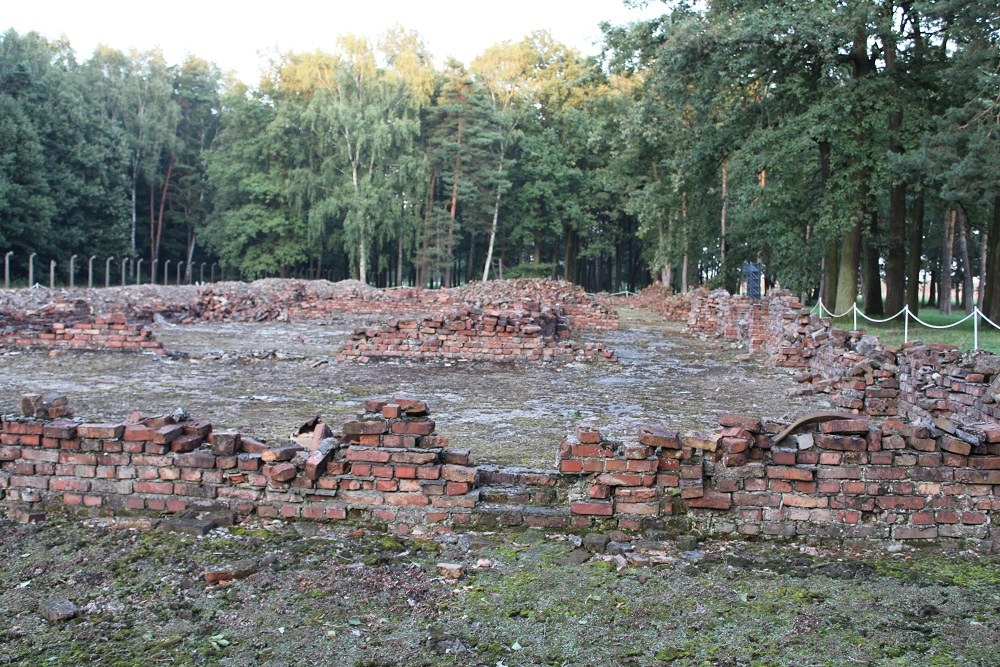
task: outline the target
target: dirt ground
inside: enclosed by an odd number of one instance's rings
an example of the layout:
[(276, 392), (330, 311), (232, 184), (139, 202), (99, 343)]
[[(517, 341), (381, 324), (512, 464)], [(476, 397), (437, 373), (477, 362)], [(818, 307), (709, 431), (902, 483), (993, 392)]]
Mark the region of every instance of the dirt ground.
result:
[[(882, 666), (996, 666), (1000, 631), (1000, 561), (971, 550), (902, 547), (850, 549), (791, 543), (637, 541), (578, 546), (579, 538), (530, 530), (501, 535), (469, 533), (425, 541), (397, 538), (362, 527), (272, 522), (217, 529), (203, 538), (158, 530), (140, 522), (54, 518), (40, 525), (0, 523), (0, 664), (28, 666), (262, 665), (286, 667), (306, 664), (362, 667), (421, 666), (646, 665), (744, 667), (877, 665)], [(74, 604), (76, 617), (54, 622), (42, 616), (42, 605), (61, 599)], [(204, 573), (238, 564), (243, 578), (220, 585), (207, 585)], [(438, 575), (441, 561), (464, 566), (464, 576), (453, 582)]]
[(551, 467), (559, 440), (583, 420), (601, 426), (612, 436), (637, 435), (639, 425), (651, 423), (684, 430), (715, 427), (721, 410), (773, 418), (788, 418), (821, 405), (818, 398), (788, 398), (789, 374), (754, 362), (733, 363), (740, 350), (715, 341), (703, 341), (682, 332), (682, 327), (635, 311), (623, 313), (621, 330), (587, 337), (607, 344), (621, 355), (619, 363), (592, 363), (503, 365), (471, 362), (443, 363), (392, 361), (367, 364), (335, 363), (334, 356), (354, 327), (375, 322), (358, 318), (306, 324), (268, 323), (155, 325), (156, 336), (177, 358), (98, 352), (71, 352), (52, 358), (45, 352), (13, 352), (0, 357), (0, 411), (15, 412), (21, 393), (53, 391), (66, 394), (76, 415), (92, 420), (120, 420), (136, 409), (151, 413), (169, 413), (180, 407), (193, 417), (210, 418), (218, 428), (236, 428), (259, 437), (281, 439), (315, 413), (336, 424), (355, 412), (364, 398), (405, 393), (428, 400), (441, 433), (451, 438), (452, 445), (470, 448), (476, 461)]

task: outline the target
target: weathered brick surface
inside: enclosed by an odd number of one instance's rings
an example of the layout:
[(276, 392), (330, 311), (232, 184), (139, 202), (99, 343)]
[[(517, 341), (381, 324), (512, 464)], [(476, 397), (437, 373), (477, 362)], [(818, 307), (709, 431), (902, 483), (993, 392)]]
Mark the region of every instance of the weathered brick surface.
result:
[(161, 344), (154, 339), (151, 330), (142, 323), (130, 320), (124, 312), (95, 315), (92, 308), (83, 298), (72, 301), (57, 301), (35, 311), (19, 312), (0, 312), (0, 347), (55, 349), (132, 351), (163, 354), (164, 350)]
[[(580, 359), (615, 360), (615, 354), (600, 343), (582, 343), (569, 340), (570, 331), (569, 318), (564, 307), (543, 308), (536, 303), (526, 299), (518, 308), (493, 309), (465, 306), (441, 314), (419, 318), (393, 318), (385, 326), (357, 329), (337, 357), (337, 361), (354, 361), (364, 363), (382, 358), (447, 359), (499, 362), (526, 361), (560, 361)], [(401, 410), (405, 413), (406, 407), (389, 404), (382, 407), (383, 413), (394, 414)]]
[(779, 443), (771, 441), (786, 425), (725, 413), (716, 431), (680, 434), (654, 426), (644, 427), (633, 438), (616, 440), (593, 428), (581, 427), (558, 444), (558, 470), (502, 469), (472, 464), (468, 451), (452, 447), (434, 432), (427, 404), (400, 397), (365, 402), (365, 413), (338, 428), (315, 424), (307, 448), (281, 442), (272, 446), (234, 432), (213, 433), (204, 421), (192, 430), (209, 436), (183, 435), (200, 443), (194, 451), (176, 451), (155, 442), (167, 426), (156, 416), (123, 425), (82, 424), (7, 416), (0, 430), (0, 501), (20, 507), (66, 506), (81, 511), (113, 512), (118, 508), (164, 512), (222, 508), (269, 517), (335, 520), (358, 515), (392, 524), (398, 530), (449, 530), (453, 525), (530, 526), (579, 529), (617, 527), (624, 530), (685, 526), (706, 532), (757, 535), (803, 535), (911, 540), (944, 537), (998, 539), (994, 522), (1000, 515), (1000, 454), (995, 451), (996, 430), (966, 432), (944, 419), (931, 423), (905, 423), (900, 419), (843, 419), (800, 426)]
[(0, 346), (148, 351), (161, 355), (164, 351), (147, 326), (157, 315), (180, 324), (198, 321), (235, 321), (318, 320), (348, 313), (392, 317), (391, 326), (360, 331), (339, 358), (362, 361), (389, 356), (449, 358), (496, 361), (556, 360), (581, 358), (612, 359), (614, 353), (597, 344), (585, 344), (567, 340), (571, 331), (618, 329), (618, 314), (576, 285), (554, 280), (504, 280), (469, 284), (458, 288), (430, 290), (411, 288), (384, 290), (352, 283), (331, 284), (324, 281), (266, 280), (249, 283), (216, 283), (199, 287), (179, 287), (158, 298), (130, 298), (131, 288), (73, 292), (33, 312), (0, 312)]

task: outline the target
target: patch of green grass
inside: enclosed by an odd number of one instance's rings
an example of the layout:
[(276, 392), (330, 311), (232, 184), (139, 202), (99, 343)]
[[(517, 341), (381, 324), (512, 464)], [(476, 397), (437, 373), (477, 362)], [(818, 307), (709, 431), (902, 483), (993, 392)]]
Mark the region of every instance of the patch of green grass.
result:
[[(885, 323), (874, 323), (866, 321), (859, 315), (857, 319), (857, 326), (869, 333), (877, 336), (887, 345), (898, 346), (907, 341), (920, 341), (926, 343), (938, 343), (956, 346), (961, 349), (973, 349), (975, 341), (975, 326), (972, 319), (951, 328), (937, 329), (924, 326), (910, 317), (907, 328), (901, 318)], [(978, 329), (978, 348), (1000, 355), (1000, 331), (980, 319)], [(967, 316), (960, 310), (949, 315), (943, 315), (935, 309), (925, 308), (917, 315), (922, 321), (934, 326), (943, 326), (954, 325)], [(833, 318), (832, 323), (834, 327), (850, 330), (854, 328), (854, 316)]]
[(949, 586), (958, 586), (963, 588), (986, 589), (1000, 585), (1000, 567), (995, 563), (981, 563), (955, 559), (942, 554), (928, 554), (918, 559), (904, 560), (896, 558), (884, 558), (875, 562), (875, 570), (881, 575), (902, 581), (917, 583), (932, 583)]

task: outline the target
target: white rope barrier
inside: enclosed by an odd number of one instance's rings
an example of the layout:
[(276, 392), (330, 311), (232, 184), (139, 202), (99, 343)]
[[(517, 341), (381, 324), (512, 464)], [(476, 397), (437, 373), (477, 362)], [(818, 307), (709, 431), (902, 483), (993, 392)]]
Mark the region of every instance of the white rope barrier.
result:
[(909, 317), (912, 317), (915, 322), (932, 329), (939, 329), (937, 330), (953, 328), (976, 316), (978, 308), (971, 313), (970, 313), (960, 320), (956, 322), (946, 325), (934, 325), (920, 319), (918, 316), (908, 312)]
[(945, 325), (935, 325), (924, 321), (911, 311), (907, 305), (900, 311), (894, 315), (883, 319), (873, 318), (866, 315), (854, 303), (848, 310), (841, 314), (836, 314), (829, 310), (820, 298), (815, 306), (820, 317), (824, 317), (824, 313), (835, 319), (842, 318), (853, 314), (853, 329), (858, 330), (858, 317), (875, 324), (883, 324), (897, 319), (902, 314), (904, 323), (904, 343), (909, 341), (909, 325), (911, 319), (916, 323), (927, 328), (937, 330), (949, 329), (962, 325), (970, 319), (973, 319), (973, 335), (974, 341), (973, 349), (979, 350), (979, 323), (980, 319), (987, 323), (995, 329), (1000, 330), (1000, 326), (984, 314), (978, 307), (974, 307), (973, 311), (958, 321)]

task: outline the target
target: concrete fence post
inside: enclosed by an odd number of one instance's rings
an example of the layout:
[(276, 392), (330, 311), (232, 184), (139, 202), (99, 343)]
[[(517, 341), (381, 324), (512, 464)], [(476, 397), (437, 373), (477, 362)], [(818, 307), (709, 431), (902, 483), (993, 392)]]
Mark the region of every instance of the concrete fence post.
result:
[(167, 259), (164, 263), (163, 283), (165, 286), (169, 284), (169, 267), (171, 260)]
[(200, 265), (199, 282), (203, 284), (204, 284), (204, 274), (205, 262), (201, 262)]
[(34, 284), (34, 259), (37, 253), (32, 252), (29, 257), (29, 267), (28, 288), (32, 287)]
[(96, 257), (95, 255), (91, 255), (88, 261), (88, 289), (93, 289), (93, 264)]
[(75, 261), (78, 255), (74, 254), (75, 255), (71, 255), (69, 265), (69, 288), (72, 289), (75, 287), (75, 280), (74, 276), (75, 268)]
[(56, 262), (54, 259), (50, 261), (50, 282), (49, 289), (54, 291), (55, 287), (55, 274)]
[(121, 287), (126, 287), (126, 266), (128, 263), (128, 258), (123, 258), (121, 262)]
[(185, 263), (183, 260), (178, 262), (177, 266), (176, 275), (176, 284), (179, 286), (181, 283), (181, 277), (182, 269)]
[(115, 256), (110, 256), (106, 258), (105, 269), (105, 287), (108, 288), (110, 287), (110, 264), (114, 257)]
[(5, 256), (5, 270), (4, 289), (10, 289), (10, 257), (14, 254), (13, 251), (8, 251)]
[(150, 284), (156, 284), (157, 273), (158, 265), (158, 259), (153, 259), (152, 262), (151, 267), (150, 280)]
[(210, 269), (210, 282), (215, 282), (215, 268), (217, 265), (216, 263), (212, 263)]
[(141, 284), (141, 269), (144, 259), (140, 258), (137, 263), (136, 268), (136, 279), (135, 277), (136, 283), (134, 284), (138, 285)]

